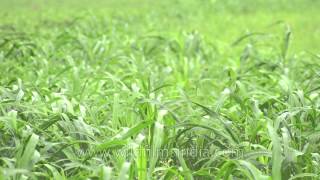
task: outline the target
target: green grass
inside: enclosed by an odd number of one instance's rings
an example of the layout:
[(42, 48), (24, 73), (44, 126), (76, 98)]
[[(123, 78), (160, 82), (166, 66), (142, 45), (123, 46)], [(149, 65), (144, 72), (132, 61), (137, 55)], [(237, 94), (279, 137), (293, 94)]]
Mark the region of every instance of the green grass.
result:
[(320, 179), (320, 138), (319, 113), (320, 33), (318, 10), (320, 2), (310, 0), (274, 1), (250, 0), (152, 1), (146, 0), (76, 1), (2, 0), (0, 7), (0, 179), (202, 179)]

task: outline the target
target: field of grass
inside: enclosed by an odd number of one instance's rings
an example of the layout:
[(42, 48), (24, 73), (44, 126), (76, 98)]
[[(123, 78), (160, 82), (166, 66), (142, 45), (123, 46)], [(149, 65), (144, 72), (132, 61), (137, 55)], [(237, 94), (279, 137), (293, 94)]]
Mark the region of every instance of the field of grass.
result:
[(68, 0), (0, 0), (0, 180), (11, 179), (107, 179), (135, 179), (139, 180), (162, 179), (244, 179), (267, 180), (320, 179), (320, 22), (320, 1), (316, 0), (171, 0), (156, 1), (148, 0)]

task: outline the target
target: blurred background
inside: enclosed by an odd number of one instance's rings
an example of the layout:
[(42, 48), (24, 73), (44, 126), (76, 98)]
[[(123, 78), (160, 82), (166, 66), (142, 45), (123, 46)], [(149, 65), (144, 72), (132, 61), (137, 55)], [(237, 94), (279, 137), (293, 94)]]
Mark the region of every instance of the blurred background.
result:
[(103, 17), (107, 19), (120, 19), (127, 24), (132, 31), (143, 29), (132, 33), (144, 34), (154, 32), (162, 34), (173, 33), (180, 33), (183, 31), (197, 31), (204, 35), (213, 42), (219, 43), (231, 43), (244, 34), (253, 33), (266, 33), (283, 32), (284, 28), (278, 26), (289, 26), (293, 36), (292, 49), (301, 51), (308, 50), (319, 54), (320, 40), (320, 0), (208, 0), (162, 0), (160, 1), (150, 0), (56, 0), (0, 0), (0, 22), (1, 26), (11, 25), (16, 27), (29, 28), (35, 27), (38, 24), (45, 24), (49, 27), (62, 22), (72, 22), (76, 19), (88, 16)]

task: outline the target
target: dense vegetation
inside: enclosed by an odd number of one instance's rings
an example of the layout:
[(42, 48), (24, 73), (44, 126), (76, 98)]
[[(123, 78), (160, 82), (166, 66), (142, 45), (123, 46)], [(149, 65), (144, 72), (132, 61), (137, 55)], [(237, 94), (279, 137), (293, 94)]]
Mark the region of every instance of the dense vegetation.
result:
[(319, 124), (320, 88), (320, 32), (319, 1), (306, 0), (278, 1), (247, 0), (153, 1), (148, 0), (90, 1), (50, 1), (2, 0), (0, 7), (0, 179), (206, 179), (320, 179), (320, 128)]

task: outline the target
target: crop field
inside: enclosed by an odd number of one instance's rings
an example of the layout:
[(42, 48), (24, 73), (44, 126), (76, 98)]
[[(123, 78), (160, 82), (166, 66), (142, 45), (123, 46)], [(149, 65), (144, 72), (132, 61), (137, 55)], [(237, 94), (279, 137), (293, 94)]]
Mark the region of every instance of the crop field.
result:
[(145, 0), (0, 0), (0, 180), (63, 179), (119, 180), (132, 179), (140, 180), (175, 179), (199, 180), (224, 179), (279, 180), (320, 179), (320, 0), (310, 0)]

